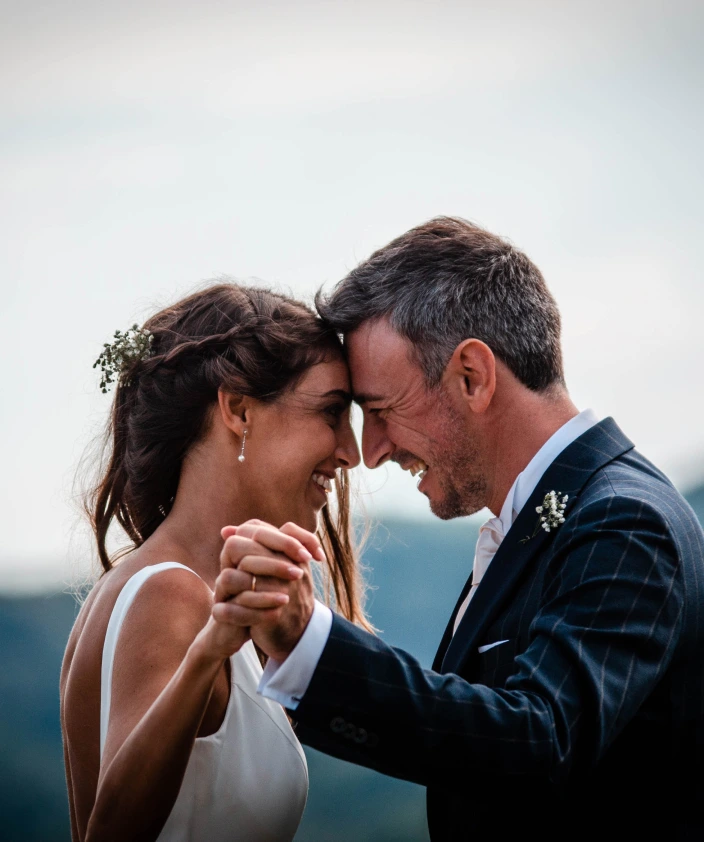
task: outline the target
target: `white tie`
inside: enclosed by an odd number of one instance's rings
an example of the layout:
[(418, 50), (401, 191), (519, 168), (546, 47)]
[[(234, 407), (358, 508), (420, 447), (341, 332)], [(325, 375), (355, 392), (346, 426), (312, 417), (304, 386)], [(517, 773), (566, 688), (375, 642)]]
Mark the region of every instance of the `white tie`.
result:
[(478, 587), (504, 536), (502, 523), (499, 517), (490, 519), (481, 526), (476, 546), (473, 570), (472, 585), (455, 618), (453, 633), (455, 633), (477, 588)]

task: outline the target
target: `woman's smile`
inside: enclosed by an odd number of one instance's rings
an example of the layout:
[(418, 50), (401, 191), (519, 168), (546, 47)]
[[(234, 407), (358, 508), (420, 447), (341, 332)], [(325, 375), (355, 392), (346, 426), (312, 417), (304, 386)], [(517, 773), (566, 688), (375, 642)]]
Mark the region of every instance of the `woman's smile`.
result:
[(332, 491), (333, 487), (332, 480), (328, 475), (317, 472), (313, 472), (311, 479), (311, 482), (314, 488), (316, 495), (320, 497), (323, 505), (327, 503), (327, 497)]

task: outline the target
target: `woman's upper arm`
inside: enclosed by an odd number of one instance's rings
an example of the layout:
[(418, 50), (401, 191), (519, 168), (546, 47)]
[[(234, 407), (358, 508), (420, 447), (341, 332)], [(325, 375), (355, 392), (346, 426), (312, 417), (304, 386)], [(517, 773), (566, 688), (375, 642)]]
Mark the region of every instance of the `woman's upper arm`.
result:
[(212, 605), (212, 593), (205, 583), (190, 571), (174, 568), (150, 577), (141, 587), (127, 613), (120, 630), (113, 663), (111, 703), (107, 737), (100, 768), (105, 768), (166, 686), (182, 662), (190, 646), (209, 618)]

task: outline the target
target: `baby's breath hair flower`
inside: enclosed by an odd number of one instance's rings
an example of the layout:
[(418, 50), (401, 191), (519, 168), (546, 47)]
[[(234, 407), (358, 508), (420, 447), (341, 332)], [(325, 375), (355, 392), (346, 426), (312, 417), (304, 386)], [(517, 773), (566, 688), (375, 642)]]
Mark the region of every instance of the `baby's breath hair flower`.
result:
[[(132, 368), (135, 363), (149, 358), (154, 335), (149, 331), (135, 324), (124, 333), (118, 330), (114, 334), (113, 343), (104, 343), (104, 349), (93, 365), (93, 369), (100, 366), (101, 372), (100, 388), (103, 393), (107, 393), (109, 386)], [(129, 386), (129, 380), (124, 384)]]

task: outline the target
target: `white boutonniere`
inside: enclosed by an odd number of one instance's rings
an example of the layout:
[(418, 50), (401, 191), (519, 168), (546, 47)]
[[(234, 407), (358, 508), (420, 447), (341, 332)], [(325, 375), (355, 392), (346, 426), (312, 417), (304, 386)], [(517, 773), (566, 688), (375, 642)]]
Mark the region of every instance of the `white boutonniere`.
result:
[(532, 535), (526, 537), (521, 539), (521, 543), (526, 542), (537, 535), (541, 528), (548, 533), (557, 528), (565, 521), (564, 513), (569, 496), (557, 491), (551, 490), (545, 496), (541, 505), (536, 507), (536, 511), (539, 515), (538, 521)]

